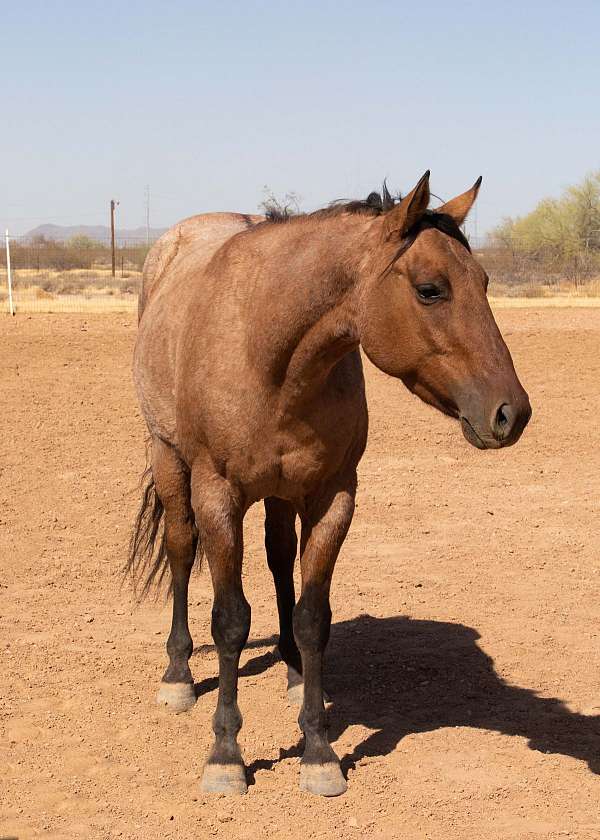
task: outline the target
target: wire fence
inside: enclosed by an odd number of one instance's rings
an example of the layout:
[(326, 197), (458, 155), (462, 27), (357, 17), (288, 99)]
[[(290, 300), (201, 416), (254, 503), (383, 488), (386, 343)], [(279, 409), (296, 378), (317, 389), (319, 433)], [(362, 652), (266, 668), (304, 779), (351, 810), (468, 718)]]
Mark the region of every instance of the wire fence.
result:
[(527, 247), (528, 243), (513, 242), (510, 247), (488, 242), (481, 248), (473, 248), (474, 254), (485, 269), (490, 280), (488, 294), (493, 297), (518, 297), (533, 298), (556, 297), (574, 297), (587, 298), (600, 296), (600, 253), (586, 249), (582, 249), (567, 256), (555, 254), (550, 251), (534, 251)]
[[(146, 239), (119, 241), (116, 246), (114, 271), (110, 244), (79, 237), (65, 243), (42, 238), (6, 237), (0, 252), (0, 311), (13, 313), (106, 312), (135, 311), (141, 280), (143, 263), (149, 248)], [(9, 268), (11, 282), (9, 288)]]
[[(9, 237), (0, 249), (0, 312), (25, 313), (78, 313), (127, 312), (136, 310), (144, 261), (150, 246), (146, 238), (117, 240), (113, 262), (111, 244), (81, 236), (64, 242), (38, 237)], [(490, 278), (489, 295), (507, 297), (600, 296), (600, 253), (586, 249), (574, 254), (569, 260), (557, 260), (548, 255), (526, 252), (513, 242), (511, 247), (490, 243), (483, 238), (471, 237), (470, 243), (475, 255), (483, 265)], [(12, 291), (12, 301), (9, 289), (9, 254)]]

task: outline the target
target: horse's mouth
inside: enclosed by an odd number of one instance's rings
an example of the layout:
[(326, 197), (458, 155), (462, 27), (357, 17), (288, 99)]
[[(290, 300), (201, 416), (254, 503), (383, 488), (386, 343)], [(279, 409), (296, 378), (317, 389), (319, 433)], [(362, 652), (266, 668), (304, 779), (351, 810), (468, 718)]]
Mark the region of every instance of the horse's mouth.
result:
[(460, 418), (461, 425), (464, 437), (470, 444), (481, 450), (492, 449), (497, 449), (503, 447), (503, 441), (501, 441), (492, 436), (481, 437), (473, 426), (465, 416), (461, 415)]

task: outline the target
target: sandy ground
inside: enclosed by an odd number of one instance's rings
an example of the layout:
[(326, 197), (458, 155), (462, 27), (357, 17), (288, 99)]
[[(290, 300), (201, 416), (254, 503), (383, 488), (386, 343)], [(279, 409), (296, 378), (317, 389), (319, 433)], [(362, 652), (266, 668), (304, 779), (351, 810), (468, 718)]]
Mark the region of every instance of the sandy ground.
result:
[(248, 514), (245, 587), (254, 612), (251, 638), (242, 660), (239, 702), (246, 721), (240, 737), (251, 783), (248, 795), (238, 800), (204, 797), (197, 782), (211, 739), (210, 720), (216, 700), (216, 660), (209, 633), (211, 595), (207, 571), (193, 577), (190, 620), (196, 648), (192, 661), (200, 701), (188, 715), (169, 716), (152, 703), (164, 666), (169, 607), (161, 603), (136, 606), (118, 575), (138, 498), (136, 485), (144, 460), (143, 429), (128, 374), (136, 323), (131, 315), (39, 315), (0, 319), (1, 372), (0, 515), (0, 646), (2, 653), (0, 752), (0, 836), (59, 838), (379, 838), (489, 840), (493, 838), (600, 838), (600, 758), (598, 506), (600, 497), (600, 309), (532, 308), (499, 310), (498, 317), (534, 406), (534, 419), (518, 447), (485, 454), (468, 447), (456, 425), (418, 402), (399, 384), (367, 366), (372, 432), (362, 467), (357, 514), (337, 567), (333, 592), (334, 626), (326, 665), (327, 685), (334, 701), (330, 735), (350, 781), (346, 796), (326, 801), (298, 791), (298, 712), (286, 704), (284, 668), (272, 654), (277, 611), (262, 547), (261, 509)]

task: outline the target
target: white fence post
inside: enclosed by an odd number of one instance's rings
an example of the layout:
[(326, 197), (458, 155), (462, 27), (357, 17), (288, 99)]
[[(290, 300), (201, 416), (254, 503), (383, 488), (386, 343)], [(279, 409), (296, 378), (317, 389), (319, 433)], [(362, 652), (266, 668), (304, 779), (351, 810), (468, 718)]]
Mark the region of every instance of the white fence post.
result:
[(9, 309), (11, 316), (15, 315), (12, 292), (12, 278), (10, 258), (9, 232), (6, 228), (5, 235), (6, 253), (7, 275), (7, 279), (9, 299)]

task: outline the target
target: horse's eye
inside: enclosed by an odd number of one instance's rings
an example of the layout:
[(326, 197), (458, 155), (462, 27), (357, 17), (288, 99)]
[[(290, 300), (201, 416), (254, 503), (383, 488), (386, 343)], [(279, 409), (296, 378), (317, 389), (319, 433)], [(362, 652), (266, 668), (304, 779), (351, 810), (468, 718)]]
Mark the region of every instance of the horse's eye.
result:
[(420, 299), (425, 302), (433, 302), (442, 298), (443, 294), (442, 290), (437, 285), (429, 283), (430, 284), (421, 284), (416, 287), (417, 294)]

